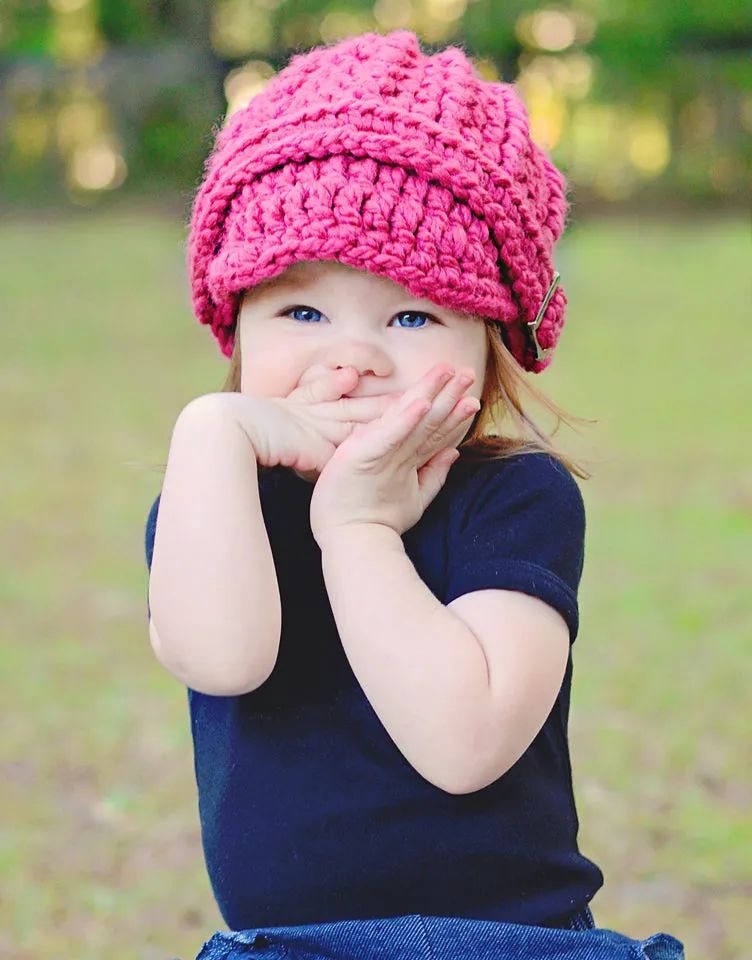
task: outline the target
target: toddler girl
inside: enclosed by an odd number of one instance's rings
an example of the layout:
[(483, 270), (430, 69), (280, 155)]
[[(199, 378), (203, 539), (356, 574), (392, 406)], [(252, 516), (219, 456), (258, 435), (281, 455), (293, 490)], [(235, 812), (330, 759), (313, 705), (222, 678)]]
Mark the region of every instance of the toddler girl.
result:
[(221, 131), (194, 206), (188, 258), (194, 308), (232, 362), (226, 390), (192, 400), (176, 420), (162, 492), (147, 523), (151, 643), (160, 662), (188, 687), (203, 844), (212, 887), (230, 932), (216, 934), (199, 954), (205, 960), (246, 957), (576, 960), (682, 957), (681, 944), (662, 934), (642, 943), (595, 927), (588, 906), (603, 879), (597, 866), (579, 852), (567, 739), (572, 645), (578, 630), (577, 590), (583, 562), (584, 517), (581, 496), (569, 468), (523, 409), (523, 372), (545, 368), (563, 325), (565, 301), (551, 258), (567, 212), (563, 178), (531, 140), (526, 112), (511, 86), (484, 82), (456, 48), (426, 57), (412, 33), (361, 36), (297, 58)]

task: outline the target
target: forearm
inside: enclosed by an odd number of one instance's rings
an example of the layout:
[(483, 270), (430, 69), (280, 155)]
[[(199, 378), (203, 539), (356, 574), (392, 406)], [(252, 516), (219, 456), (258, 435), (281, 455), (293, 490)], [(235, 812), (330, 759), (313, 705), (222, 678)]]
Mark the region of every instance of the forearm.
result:
[(450, 792), (468, 792), (482, 769), (487, 748), (495, 747), (499, 733), (492, 733), (493, 716), (488, 669), (484, 651), (467, 625), (437, 600), (418, 575), (405, 552), (399, 535), (384, 525), (364, 524), (344, 527), (322, 541), (322, 563), (328, 594), (345, 652), (361, 686), (385, 728), (408, 761), (429, 781)]
[(251, 440), (219, 396), (200, 397), (183, 410), (174, 428), (160, 503), (149, 589), (152, 644), (161, 663), (187, 686), (203, 692), (224, 695), (246, 692), (262, 684), (274, 667), (278, 653), (281, 619), (279, 593), (274, 565), (259, 501), (256, 458)]

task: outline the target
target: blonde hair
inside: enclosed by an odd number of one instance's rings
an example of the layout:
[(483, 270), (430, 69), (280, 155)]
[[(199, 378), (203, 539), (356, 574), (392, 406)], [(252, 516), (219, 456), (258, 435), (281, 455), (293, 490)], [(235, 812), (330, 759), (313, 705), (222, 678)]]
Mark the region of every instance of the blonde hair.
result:
[[(488, 358), (480, 411), (474, 420), (470, 431), (460, 446), (462, 453), (481, 459), (501, 459), (522, 453), (544, 452), (560, 461), (570, 472), (583, 479), (589, 478), (588, 472), (556, 447), (553, 438), (562, 424), (574, 429), (592, 422), (564, 411), (531, 383), (527, 375), (506, 347), (499, 325), (488, 320), (486, 327), (488, 346)], [(236, 335), (227, 375), (221, 390), (225, 392), (241, 392), (241, 358), (240, 337)], [(525, 401), (530, 401), (545, 409), (555, 420), (553, 428), (548, 434), (527, 411)]]

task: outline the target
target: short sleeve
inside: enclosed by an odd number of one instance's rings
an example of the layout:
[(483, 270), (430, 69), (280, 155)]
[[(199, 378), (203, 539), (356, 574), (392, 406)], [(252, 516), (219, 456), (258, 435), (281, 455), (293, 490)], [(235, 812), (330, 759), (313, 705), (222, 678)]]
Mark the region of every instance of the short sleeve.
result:
[[(145, 530), (145, 546), (146, 560), (149, 571), (151, 571), (157, 520), (159, 508), (160, 497), (158, 496), (151, 508), (147, 518)], [(150, 617), (150, 609), (147, 595), (147, 616)]]
[(152, 562), (157, 520), (159, 508), (160, 498), (158, 495), (150, 510), (146, 523), (145, 532), (145, 549), (147, 565), (150, 571)]
[(489, 462), (477, 471), (465, 490), (450, 529), (449, 558), (446, 604), (464, 594), (484, 589), (500, 589), (521, 592), (538, 598), (558, 611), (569, 626), (571, 642), (576, 638), (579, 624), (577, 592), (582, 572), (584, 556), (585, 514), (581, 492), (572, 475), (560, 462), (545, 454), (532, 453)]

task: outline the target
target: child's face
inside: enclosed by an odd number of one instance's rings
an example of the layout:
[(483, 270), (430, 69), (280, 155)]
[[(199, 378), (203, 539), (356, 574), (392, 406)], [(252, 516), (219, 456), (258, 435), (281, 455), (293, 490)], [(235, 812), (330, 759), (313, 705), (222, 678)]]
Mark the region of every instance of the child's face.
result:
[(370, 273), (327, 261), (295, 264), (278, 277), (259, 286), (244, 296), (237, 325), (241, 344), (241, 392), (254, 396), (286, 397), (295, 389), (338, 368), (353, 366), (361, 377), (351, 396), (367, 396), (405, 392), (439, 362), (449, 362), (457, 369), (470, 367), (477, 377), (467, 394), (481, 398), (488, 348), (483, 320), (434, 305), (431, 301), (416, 299), (400, 285)]

